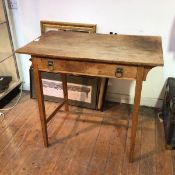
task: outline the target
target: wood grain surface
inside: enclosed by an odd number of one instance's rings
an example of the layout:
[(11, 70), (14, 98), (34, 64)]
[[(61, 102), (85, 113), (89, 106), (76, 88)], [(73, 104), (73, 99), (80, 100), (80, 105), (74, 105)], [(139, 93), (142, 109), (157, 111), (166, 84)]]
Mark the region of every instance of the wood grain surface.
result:
[[(51, 120), (48, 127), (49, 137), (52, 144), (47, 150), (42, 144), (43, 141), (41, 135), (39, 118), (36, 100), (30, 99), (29, 94), (23, 94), (22, 98), (18, 105), (13, 109), (7, 112), (4, 120), (0, 120), (0, 174), (5, 175), (75, 175), (132, 175), (171, 175), (175, 174), (175, 150), (165, 150), (165, 144), (163, 124), (158, 121), (154, 108), (141, 107), (139, 121), (136, 143), (136, 153), (134, 163), (128, 163), (129, 146), (131, 129), (128, 125), (130, 122), (131, 105), (115, 103), (106, 103), (106, 110), (102, 112), (70, 106), (70, 113), (65, 113), (63, 107), (62, 111), (58, 112), (56, 117)], [(46, 112), (48, 116), (58, 104), (49, 102), (46, 102)]]
[(158, 66), (163, 66), (163, 58), (161, 38), (157, 36), (146, 36), (124, 35), (116, 35), (100, 34), (90, 33), (92, 34), (84, 33), (71, 32), (57, 31), (50, 31), (47, 32), (36, 40), (33, 41), (20, 49), (16, 50), (16, 53), (21, 53), (36, 56), (70, 60), (89, 61), (111, 63), (116, 63), (137, 65)]
[[(117, 68), (121, 68), (123, 69), (123, 73), (121, 77), (119, 78), (123, 79), (136, 79), (137, 70), (137, 66), (133, 66), (127, 65), (129, 66), (117, 64), (112, 64), (98, 63), (94, 64), (93, 62), (75, 61), (56, 60), (52, 60), (54, 65), (54, 69), (50, 71), (56, 73), (61, 73), (85, 75), (100, 77), (118, 78), (116, 74), (116, 70)], [(38, 69), (41, 71), (43, 71), (50, 72), (49, 68), (48, 67), (48, 59), (35, 57), (32, 57), (33, 62), (34, 62), (38, 65)]]

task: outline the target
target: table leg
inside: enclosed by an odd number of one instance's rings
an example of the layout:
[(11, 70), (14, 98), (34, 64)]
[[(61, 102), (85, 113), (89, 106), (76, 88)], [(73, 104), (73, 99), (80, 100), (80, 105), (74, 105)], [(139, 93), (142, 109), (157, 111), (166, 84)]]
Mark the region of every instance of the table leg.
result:
[(130, 149), (129, 157), (129, 161), (132, 162), (133, 160), (134, 151), (136, 135), (137, 128), (138, 122), (138, 115), (140, 102), (142, 86), (143, 77), (144, 71), (144, 67), (138, 67), (136, 82), (135, 92), (134, 105), (131, 120), (132, 118), (131, 132)]
[(39, 111), (41, 124), (42, 129), (42, 133), (44, 142), (44, 146), (47, 147), (48, 147), (48, 140), (47, 125), (46, 119), (45, 108), (44, 102), (43, 91), (41, 77), (40, 73), (38, 69), (37, 65), (35, 65), (33, 66), (34, 78), (35, 84), (35, 88), (38, 104)]
[(65, 105), (65, 111), (69, 111), (68, 100), (68, 95), (67, 82), (67, 75), (65, 74), (61, 74), (62, 84), (63, 88), (64, 100), (66, 100)]
[(107, 88), (108, 87), (106, 87), (108, 82), (108, 78), (100, 78), (100, 82), (101, 80), (100, 85), (99, 96), (98, 100), (98, 104), (97, 109), (101, 111), (102, 113), (103, 111), (103, 107), (104, 103), (103, 105), (105, 96), (105, 92)]

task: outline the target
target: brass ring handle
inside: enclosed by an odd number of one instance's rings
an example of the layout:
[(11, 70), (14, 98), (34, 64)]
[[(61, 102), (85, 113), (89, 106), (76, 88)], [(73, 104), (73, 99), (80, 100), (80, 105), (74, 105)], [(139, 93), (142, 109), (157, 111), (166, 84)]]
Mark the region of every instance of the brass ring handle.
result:
[(49, 71), (53, 71), (54, 69), (54, 61), (52, 60), (48, 60), (48, 66), (47, 64)]
[(122, 67), (118, 67), (116, 70), (115, 75), (117, 78), (121, 78), (123, 75), (124, 69)]

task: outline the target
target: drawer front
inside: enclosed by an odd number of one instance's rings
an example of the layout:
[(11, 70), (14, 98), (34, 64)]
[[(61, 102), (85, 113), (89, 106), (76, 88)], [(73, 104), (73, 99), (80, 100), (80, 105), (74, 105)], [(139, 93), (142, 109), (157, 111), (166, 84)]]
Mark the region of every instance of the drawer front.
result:
[(136, 79), (137, 70), (137, 66), (130, 66), (115, 64), (98, 63), (92, 62), (86, 62), (67, 60), (48, 59), (46, 58), (32, 58), (32, 61), (34, 65), (36, 63), (38, 66), (39, 70), (44, 71), (46, 71), (58, 73), (66, 73), (84, 75), (94, 76), (103, 77), (115, 78), (126, 79)]

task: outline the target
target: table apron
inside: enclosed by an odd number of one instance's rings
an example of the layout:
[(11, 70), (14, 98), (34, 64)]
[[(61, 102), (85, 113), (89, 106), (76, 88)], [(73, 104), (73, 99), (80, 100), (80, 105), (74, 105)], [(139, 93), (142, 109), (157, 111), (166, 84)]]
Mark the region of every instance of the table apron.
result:
[[(84, 75), (101, 77), (105, 77), (123, 79), (136, 79), (137, 74), (137, 70), (138, 66), (134, 66), (117, 64), (100, 63), (94, 62), (67, 60), (43, 58), (37, 57), (32, 57), (32, 64), (37, 64), (38, 69), (41, 71), (51, 72), (58, 73), (63, 73), (80, 75)], [(53, 63), (53, 65), (52, 70), (49, 65), (51, 63)], [(122, 71), (121, 75), (116, 72), (118, 71)]]

